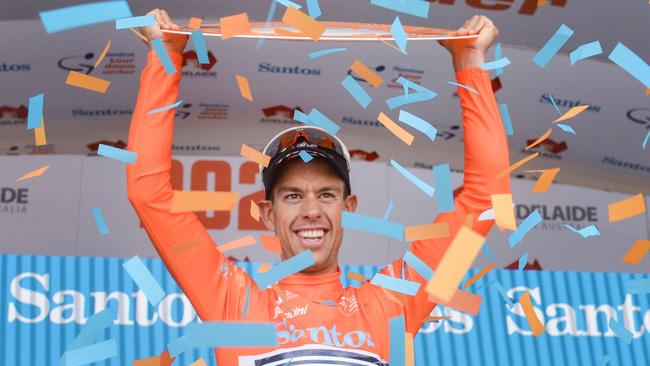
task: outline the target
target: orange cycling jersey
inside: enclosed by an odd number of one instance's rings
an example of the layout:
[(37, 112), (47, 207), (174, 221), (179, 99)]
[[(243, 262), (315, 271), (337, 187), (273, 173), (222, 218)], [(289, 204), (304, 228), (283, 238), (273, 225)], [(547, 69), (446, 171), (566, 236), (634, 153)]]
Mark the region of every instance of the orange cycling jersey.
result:
[[(203, 321), (239, 321), (272, 322), (277, 325), (278, 346), (274, 348), (215, 348), (218, 365), (283, 365), (296, 358), (309, 363), (322, 364), (387, 365), (389, 358), (389, 319), (403, 314), (407, 333), (415, 334), (436, 304), (429, 302), (425, 290), (426, 280), (399, 259), (382, 269), (382, 274), (408, 279), (422, 284), (415, 296), (399, 295), (367, 282), (359, 287), (342, 288), (338, 273), (310, 276), (295, 273), (277, 283), (285, 295), (283, 300), (273, 288), (260, 289), (244, 271), (225, 258), (194, 213), (170, 213), (173, 193), (170, 178), (174, 117), (174, 110), (147, 115), (150, 110), (171, 104), (177, 100), (182, 55), (173, 53), (169, 54), (178, 72), (168, 76), (154, 52), (150, 52), (140, 80), (141, 84), (130, 128), (128, 148), (138, 155), (137, 163), (127, 166), (127, 185), (128, 197), (160, 257)], [(509, 177), (496, 180), (496, 174), (509, 167), (507, 141), (487, 72), (472, 66), (456, 73), (457, 82), (477, 90), (477, 93), (458, 87), (464, 130), (464, 185), (455, 198), (455, 211), (438, 214), (434, 221), (448, 223), (451, 235), (445, 238), (415, 241), (409, 250), (434, 270), (459, 228), (464, 224), (468, 215), (473, 215), (473, 230), (486, 236), (494, 221), (475, 221), (481, 212), (491, 207), (491, 195), (510, 192)], [(205, 244), (186, 251), (175, 251), (173, 246), (197, 240)], [(248, 307), (245, 318), (241, 318), (247, 301)]]

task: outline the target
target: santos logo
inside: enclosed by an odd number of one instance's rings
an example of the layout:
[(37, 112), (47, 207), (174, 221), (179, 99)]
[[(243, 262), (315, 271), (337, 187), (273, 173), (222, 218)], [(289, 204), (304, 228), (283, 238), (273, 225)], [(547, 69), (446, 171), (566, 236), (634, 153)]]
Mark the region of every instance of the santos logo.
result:
[(0, 65), (0, 72), (13, 72), (30, 71), (30, 64), (27, 63), (23, 64), (9, 64), (5, 62), (1, 64)]
[(274, 73), (289, 74), (317, 76), (321, 74), (321, 69), (313, 69), (305, 68), (298, 66), (275, 66), (269, 63), (260, 63), (258, 67), (258, 72), (267, 73), (265, 72)]

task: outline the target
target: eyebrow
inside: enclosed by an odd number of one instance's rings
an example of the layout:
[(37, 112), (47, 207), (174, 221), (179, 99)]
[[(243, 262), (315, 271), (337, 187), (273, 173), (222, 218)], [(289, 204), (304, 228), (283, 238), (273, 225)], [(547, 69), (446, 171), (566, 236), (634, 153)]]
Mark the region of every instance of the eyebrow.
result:
[[(299, 187), (285, 186), (282, 186), (278, 187), (278, 192), (281, 193), (298, 193), (302, 192), (302, 189), (298, 188)], [(321, 188), (316, 192), (320, 193), (328, 191), (341, 192), (342, 192), (342, 189), (338, 187), (332, 186), (326, 186)]]

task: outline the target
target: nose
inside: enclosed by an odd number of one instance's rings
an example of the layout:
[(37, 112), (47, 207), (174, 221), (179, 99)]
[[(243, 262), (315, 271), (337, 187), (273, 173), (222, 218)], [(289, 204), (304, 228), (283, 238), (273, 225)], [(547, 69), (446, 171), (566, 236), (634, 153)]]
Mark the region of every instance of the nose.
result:
[(303, 212), (303, 218), (308, 219), (317, 219), (321, 218), (322, 212), (320, 203), (316, 197), (310, 195), (304, 199)]

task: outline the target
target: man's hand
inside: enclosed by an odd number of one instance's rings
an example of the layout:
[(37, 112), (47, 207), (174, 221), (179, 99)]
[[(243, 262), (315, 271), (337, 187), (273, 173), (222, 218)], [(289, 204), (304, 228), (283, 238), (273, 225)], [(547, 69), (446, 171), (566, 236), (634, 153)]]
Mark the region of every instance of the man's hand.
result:
[(478, 38), (464, 39), (455, 39), (438, 41), (441, 45), (448, 49), (452, 56), (454, 67), (456, 71), (470, 67), (479, 66), (485, 62), (487, 50), (491, 47), (498, 35), (499, 31), (490, 19), (482, 15), (475, 15), (464, 23), (453, 35), (462, 36), (478, 34)]
[(157, 38), (161, 38), (163, 43), (169, 52), (177, 53), (181, 54), (186, 46), (188, 38), (187, 35), (172, 34), (168, 33), (163, 33), (161, 29), (179, 30), (181, 27), (174, 23), (165, 10), (159, 9), (155, 9), (146, 14), (149, 15), (153, 15), (156, 23), (153, 26), (141, 27), (140, 30), (142, 34), (147, 40), (147, 44), (151, 49), (150, 41)]

